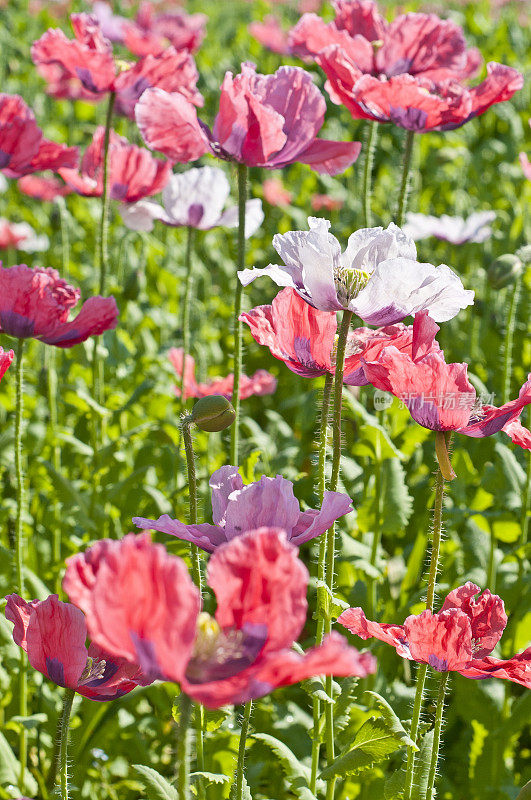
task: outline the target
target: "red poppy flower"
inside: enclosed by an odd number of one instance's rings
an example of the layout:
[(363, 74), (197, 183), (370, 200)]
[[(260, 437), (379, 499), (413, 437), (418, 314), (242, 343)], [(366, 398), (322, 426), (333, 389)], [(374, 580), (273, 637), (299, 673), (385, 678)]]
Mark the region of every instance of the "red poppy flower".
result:
[(507, 618), (501, 598), (485, 590), (475, 599), (481, 588), (468, 581), (447, 596), (440, 612), (433, 614), (429, 611), (409, 616), (402, 625), (381, 624), (367, 620), (361, 607), (346, 609), (337, 620), (352, 633), (365, 640), (372, 636), (393, 646), (401, 657), (430, 665), (438, 672), (455, 671), (467, 677), (478, 679), (490, 677), (504, 678), (531, 688), (531, 648), (507, 660), (500, 660), (489, 656), (501, 637), (507, 623)]
[(10, 178), (17, 178), (41, 170), (49, 169), (56, 171), (62, 167), (76, 167), (78, 160), (78, 149), (49, 141), (43, 137), (43, 133), (36, 123), (34, 114), (19, 95), (0, 94), (0, 171)]
[[(171, 173), (171, 166), (170, 162), (154, 158), (146, 149), (129, 143), (128, 140), (111, 131), (108, 155), (108, 177), (110, 198), (124, 202), (132, 203), (161, 191), (169, 180)], [(103, 185), (104, 140), (105, 132), (104, 127), (98, 127), (82, 159), (80, 170), (68, 169), (58, 170), (61, 176), (72, 190), (83, 196), (98, 197), (102, 195)]]
[(59, 29), (50, 29), (32, 45), (32, 58), (39, 72), (47, 81), (51, 96), (74, 99), (80, 98), (97, 101), (110, 92), (116, 93), (115, 108), (117, 113), (133, 118), (135, 105), (145, 89), (158, 86), (170, 92), (180, 92), (192, 103), (202, 106), (203, 100), (196, 88), (198, 73), (192, 56), (187, 51), (177, 52), (172, 46), (157, 54), (147, 56), (128, 68), (120, 69), (115, 62), (111, 42), (103, 35), (100, 24), (96, 17), (84, 13), (70, 15), (75, 37), (72, 41)]
[[(334, 351), (336, 340), (337, 321), (335, 312), (320, 311), (309, 305), (295, 290), (288, 287), (279, 292), (271, 305), (258, 306), (249, 312), (242, 312), (240, 319), (249, 325), (252, 335), (258, 343), (267, 346), (273, 356), (283, 361), (290, 370), (304, 377), (315, 377), (327, 373), (335, 374)], [(363, 360), (375, 360), (387, 346), (392, 345), (400, 352), (418, 355), (440, 349), (433, 336), (439, 329), (425, 311), (415, 315), (414, 326), (407, 326), (401, 323), (376, 329), (359, 328), (350, 332), (348, 337), (343, 381), (348, 385), (365, 385), (370, 382), (364, 374)]]
[(276, 178), (270, 178), (263, 181), (263, 195), (266, 202), (273, 206), (288, 206), (291, 204), (293, 197), (293, 193), (286, 189), (283, 184), (282, 181)]
[(42, 201), (53, 201), (58, 197), (63, 197), (71, 193), (72, 189), (58, 179), (52, 176), (51, 177), (32, 175), (28, 175), (19, 179), (17, 184), (20, 191), (29, 196)]
[(327, 75), (326, 87), (334, 103), (346, 105), (353, 117), (393, 123), (412, 131), (446, 130), (456, 128), (486, 111), (492, 104), (509, 99), (523, 84), (523, 76), (514, 69), (493, 62), (487, 65), (487, 78), (477, 86), (467, 87), (462, 82), (476, 73), (482, 59), (477, 49), (467, 49), (462, 29), (450, 20), (443, 20), (432, 14), (410, 13), (398, 16), (390, 25), (380, 15), (375, 3), (364, 0), (335, 0), (336, 20), (328, 24), (314, 14), (305, 14), (290, 33), (289, 39), (291, 52), (316, 60)]
[(203, 14), (188, 14), (183, 11), (173, 11), (156, 15), (153, 3), (144, 1), (140, 6), (134, 22), (127, 21), (123, 29), (123, 44), (133, 53), (138, 56), (142, 56), (150, 54), (156, 55), (164, 51), (170, 43), (177, 51), (185, 50), (191, 53), (196, 51), (202, 42), (206, 32), (205, 28), (208, 17)]
[(250, 24), (248, 29), (250, 34), (265, 47), (274, 52), (280, 54), (287, 54), (291, 51), (288, 45), (288, 33), (282, 27), (278, 18), (269, 14), (262, 22), (255, 21)]
[[(232, 373), (225, 377), (211, 380), (205, 383), (197, 383), (195, 379), (195, 361), (192, 356), (187, 355), (186, 360), (184, 388), (184, 399), (205, 397), (211, 395), (221, 395), (230, 400), (232, 396), (234, 377)], [(275, 393), (277, 386), (277, 382), (273, 375), (265, 370), (261, 369), (255, 372), (253, 376), (241, 375), (239, 393), (242, 400), (254, 395), (260, 396)], [(183, 365), (183, 348), (171, 348), (168, 354), (169, 359), (179, 379), (182, 375)], [(174, 386), (175, 395), (180, 397), (181, 390), (179, 386)]]
[(113, 700), (130, 692), (138, 685), (146, 685), (151, 682), (143, 676), (140, 669), (126, 660), (110, 655), (93, 643), (86, 647), (87, 627), (83, 613), (72, 604), (59, 601), (58, 595), (51, 595), (44, 601), (33, 600), (28, 603), (14, 593), (6, 597), (7, 603), (5, 611), (6, 618), (14, 623), (13, 639), (27, 654), (31, 666), (60, 686), (67, 687), (92, 700), (101, 701)]
[(118, 311), (114, 298), (92, 297), (85, 301), (77, 317), (69, 323), (68, 318), (69, 313), (76, 305), (80, 297), (80, 290), (69, 285), (59, 277), (58, 271), (48, 268), (30, 268), (25, 265), (16, 265), (9, 268), (0, 268), (0, 332), (18, 338), (35, 338), (45, 343), (68, 349), (92, 336), (101, 334), (105, 331), (116, 327)]
[(184, 162), (192, 161), (209, 152), (219, 158), (274, 170), (295, 162), (308, 164), (319, 173), (334, 174), (342, 172), (356, 160), (361, 148), (360, 143), (323, 140), (316, 138), (323, 124), (327, 104), (308, 73), (298, 67), (282, 67), (273, 75), (256, 74), (254, 64), (244, 63), (240, 74), (235, 76), (227, 72), (221, 88), (219, 110), (211, 132), (197, 117), (195, 109), (178, 94), (170, 94), (159, 89), (150, 89), (144, 93), (135, 110), (136, 118), (144, 140), (148, 146), (161, 152), (173, 161)]
[(241, 703), (265, 695), (278, 686), (287, 685), (317, 674), (353, 675), (365, 676), (376, 669), (374, 659), (347, 646), (343, 638), (336, 634), (329, 636), (321, 646), (301, 656), (290, 649), (304, 626), (307, 610), (306, 593), (309, 576), (306, 568), (297, 557), (297, 549), (287, 542), (285, 534), (275, 529), (264, 528), (244, 534), (219, 548), (209, 561), (207, 575), (218, 602), (215, 618), (200, 612), (200, 597), (181, 560), (168, 554), (161, 545), (152, 544), (146, 535), (129, 535), (120, 541), (99, 542), (94, 549), (68, 559), (64, 587), (73, 601), (85, 611), (90, 634), (102, 647), (135, 663), (141, 663), (145, 672), (152, 677), (177, 681), (192, 698), (210, 707)]
[(13, 360), (14, 356), (14, 350), (4, 351), (0, 345), (0, 379), (2, 378), (11, 364)]

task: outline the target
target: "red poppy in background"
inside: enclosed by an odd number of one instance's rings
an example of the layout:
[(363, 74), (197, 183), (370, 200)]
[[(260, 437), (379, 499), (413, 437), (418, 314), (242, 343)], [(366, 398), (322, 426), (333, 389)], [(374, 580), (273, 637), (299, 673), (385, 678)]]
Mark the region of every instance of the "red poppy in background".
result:
[(318, 139), (317, 134), (323, 125), (326, 108), (325, 100), (309, 74), (297, 67), (282, 67), (272, 75), (257, 75), (254, 64), (244, 63), (240, 74), (226, 73), (221, 89), (219, 108), (212, 130), (198, 120), (194, 107), (178, 94), (170, 94), (158, 88), (146, 90), (135, 109), (136, 119), (145, 142), (151, 148), (161, 152), (173, 161), (186, 162), (195, 160), (208, 152), (222, 159), (270, 169), (280, 168), (295, 162), (306, 163), (319, 173), (336, 174), (342, 172), (357, 159), (362, 145), (357, 142), (341, 142)]
[(199, 48), (206, 34), (206, 24), (208, 17), (204, 14), (189, 14), (181, 10), (156, 14), (153, 3), (144, 1), (140, 5), (134, 22), (128, 20), (124, 26), (123, 33), (123, 44), (133, 53), (138, 56), (144, 56), (149, 54), (158, 55), (171, 44), (177, 51), (184, 50), (194, 52)]
[(300, 656), (291, 649), (306, 620), (308, 571), (297, 557), (297, 549), (287, 541), (284, 533), (272, 528), (262, 528), (247, 533), (218, 548), (210, 560), (207, 569), (208, 581), (218, 600), (215, 618), (200, 612), (200, 597), (181, 559), (168, 554), (162, 546), (151, 543), (149, 537), (128, 535), (123, 540), (99, 542), (94, 549), (68, 559), (64, 587), (71, 599), (85, 611), (90, 635), (107, 650), (142, 666), (150, 677), (178, 681), (183, 690), (195, 700), (213, 708), (261, 697), (280, 686), (292, 684), (314, 675), (325, 674), (365, 676), (375, 670), (375, 658), (347, 646), (343, 637), (332, 633), (321, 645)]
[(86, 647), (87, 627), (83, 613), (72, 604), (60, 601), (57, 595), (52, 595), (43, 601), (34, 600), (27, 602), (14, 593), (6, 597), (7, 603), (5, 611), (6, 618), (14, 623), (13, 639), (27, 654), (31, 666), (60, 686), (72, 689), (91, 700), (104, 701), (116, 699), (130, 692), (138, 685), (146, 685), (152, 682), (143, 676), (139, 668), (124, 659), (111, 656), (94, 643)]
[(203, 99), (196, 87), (198, 73), (192, 56), (187, 51), (177, 52), (172, 46), (155, 55), (148, 55), (126, 69), (119, 68), (114, 58), (111, 42), (103, 35), (100, 24), (96, 17), (84, 13), (70, 15), (75, 38), (69, 40), (60, 29), (50, 29), (32, 45), (31, 54), (39, 72), (49, 85), (49, 93), (54, 97), (75, 99), (79, 98), (98, 101), (111, 92), (115, 93), (115, 109), (117, 113), (133, 118), (135, 105), (145, 89), (156, 86), (171, 92), (179, 92), (191, 103), (202, 105)]
[(286, 189), (280, 179), (274, 178), (269, 178), (263, 181), (263, 195), (266, 202), (273, 206), (288, 206), (291, 204), (293, 197), (293, 193)]
[[(185, 361), (184, 399), (205, 397), (211, 395), (221, 395), (230, 400), (232, 396), (234, 377), (232, 373), (224, 378), (217, 378), (204, 383), (197, 383), (195, 379), (195, 361), (191, 355), (187, 355)], [(278, 383), (272, 374), (261, 368), (250, 377), (244, 374), (240, 376), (240, 386), (239, 391), (240, 399), (246, 399), (254, 395), (260, 396), (275, 393)], [(171, 348), (168, 354), (169, 359), (179, 379), (181, 378), (183, 369), (183, 348)], [(179, 398), (181, 393), (180, 386), (174, 386), (175, 393)]]
[(14, 356), (14, 350), (4, 351), (0, 345), (0, 379), (4, 376), (7, 370), (10, 366), (13, 360)]
[[(113, 199), (128, 203), (132, 203), (161, 191), (169, 180), (171, 173), (171, 163), (166, 161), (154, 158), (146, 149), (132, 144), (111, 130), (108, 154), (108, 177), (109, 195)], [(80, 169), (59, 169), (60, 175), (72, 190), (83, 196), (98, 197), (102, 195), (103, 189), (104, 145), (105, 131), (104, 127), (98, 127), (81, 161)]]
[(0, 94), (0, 171), (10, 178), (17, 178), (37, 171), (49, 169), (55, 171), (63, 167), (75, 167), (78, 162), (78, 149), (47, 140), (38, 126), (33, 112), (19, 95)]
[(71, 188), (54, 176), (47, 177), (47, 176), (28, 175), (19, 179), (17, 184), (20, 191), (29, 196), (42, 201), (53, 201), (59, 197), (64, 197), (72, 192)]
[(92, 297), (84, 302), (78, 315), (72, 321), (68, 321), (69, 314), (79, 301), (80, 290), (68, 285), (53, 268), (30, 268), (25, 265), (16, 265), (9, 268), (0, 268), (0, 332), (18, 338), (35, 338), (47, 344), (68, 348), (115, 327), (117, 323), (118, 311), (114, 298)]
[(475, 599), (481, 589), (470, 581), (450, 593), (446, 598), (440, 612), (433, 614), (429, 611), (407, 617), (403, 625), (381, 624), (367, 620), (361, 607), (346, 609), (337, 621), (354, 634), (365, 640), (373, 637), (393, 646), (402, 658), (428, 664), (439, 672), (456, 671), (467, 677), (478, 679), (490, 677), (505, 678), (531, 689), (531, 648), (507, 660), (500, 660), (489, 655), (500, 639), (507, 623), (507, 618), (501, 598), (485, 590)]
[(290, 50), (288, 43), (288, 33), (282, 27), (278, 18), (272, 15), (267, 15), (262, 22), (255, 21), (250, 24), (248, 29), (250, 34), (265, 47), (274, 52), (280, 54), (289, 54)]

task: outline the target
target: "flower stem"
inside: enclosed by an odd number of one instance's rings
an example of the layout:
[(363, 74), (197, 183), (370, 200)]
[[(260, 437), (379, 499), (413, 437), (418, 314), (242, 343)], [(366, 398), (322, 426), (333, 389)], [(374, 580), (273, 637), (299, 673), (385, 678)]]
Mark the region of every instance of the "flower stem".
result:
[[(383, 466), (381, 454), (381, 447), (380, 434), (377, 433), (375, 448), (375, 480), (374, 484), (375, 504), (375, 512), (374, 527), (370, 557), (370, 562), (371, 566), (375, 567), (381, 538), (382, 516), (382, 493)], [(368, 583), (368, 606), (369, 614), (371, 619), (375, 618), (377, 602), (377, 579), (371, 576)]]
[(437, 699), (436, 713), (434, 729), (434, 735), (428, 779), (426, 795), (426, 800), (433, 800), (433, 791), (438, 760), (443, 717), (445, 693), (449, 677), (449, 671), (441, 674)]
[[(45, 348), (45, 357), (47, 361), (47, 385), (49, 416), (49, 435), (51, 442), (51, 463), (56, 473), (59, 473), (61, 468), (61, 457), (56, 434), (58, 414), (57, 411), (57, 385), (56, 352), (54, 346)], [(52, 561), (55, 568), (57, 568), (61, 559), (61, 537), (62, 527), (60, 523), (58, 502), (54, 502), (53, 507), (54, 523), (52, 535)], [(58, 585), (56, 588), (60, 589), (60, 583), (58, 578)]]
[(180, 383), (180, 407), (182, 413), (185, 407), (185, 386), (186, 358), (190, 351), (190, 311), (193, 282), (192, 259), (191, 259), (194, 237), (194, 229), (188, 225), (187, 230), (187, 235), (185, 257), (185, 269), (186, 279), (182, 318), (182, 332), (183, 350), (182, 373)]
[(372, 223), (371, 199), (372, 195), (372, 175), (375, 149), (378, 136), (378, 123), (373, 121), (368, 121), (366, 126), (367, 136), (365, 146), (365, 156), (363, 180), (363, 218), (365, 227), (370, 227)]
[[(410, 733), (410, 737), (416, 744), (417, 738), (427, 673), (427, 664), (420, 664), (417, 671), (416, 688), (413, 709)], [(407, 758), (404, 795), (405, 800), (410, 800), (412, 795), (414, 768), (415, 751), (410, 747), (408, 750)]]
[(243, 800), (244, 772), (246, 744), (252, 708), (252, 701), (250, 700), (243, 706), (243, 714), (239, 744), (236, 771), (234, 781), (234, 793), (231, 800)]
[(400, 228), (404, 223), (411, 181), (411, 165), (414, 142), (414, 131), (407, 131), (404, 150), (402, 174), (398, 204), (396, 216), (396, 223)]
[(177, 748), (177, 790), (179, 800), (190, 800), (190, 771), (189, 767), (190, 755), (190, 735), (189, 726), (192, 708), (192, 700), (185, 694), (181, 693), (179, 730)]
[[(14, 458), (15, 463), (17, 508), (15, 531), (15, 564), (17, 593), (23, 597), (25, 588), (24, 581), (24, 537), (23, 522), (25, 502), (24, 476), (22, 462), (22, 429), (24, 406), (24, 388), (23, 363), (24, 339), (18, 339), (16, 350), (16, 371), (15, 375), (16, 387)], [(21, 717), (26, 717), (28, 713), (27, 694), (27, 672), (26, 655), (21, 648), (19, 659), (19, 713)], [(27, 754), (27, 730), (22, 724), (19, 736), (19, 758), (20, 766), (19, 787), (22, 793), (24, 788)]]
[[(332, 425), (333, 438), (332, 465), (330, 485), (330, 491), (336, 491), (338, 486), (341, 458), (341, 423), (343, 378), (345, 355), (348, 334), (353, 312), (345, 310), (343, 314), (337, 343), (335, 377), (334, 382)], [(326, 552), (326, 583), (329, 590), (333, 594), (335, 561), (335, 524), (327, 531)], [(327, 764), (331, 764), (334, 759), (334, 713), (333, 704), (327, 702), (325, 710), (325, 736), (327, 756)], [(335, 789), (336, 777), (328, 780), (326, 796), (327, 800), (333, 800)], [(332, 697), (333, 676), (327, 676), (325, 680), (325, 690), (328, 696)], [(325, 633), (329, 633), (331, 629), (331, 618), (325, 619)]]
[[(241, 311), (243, 287), (237, 275), (234, 308), (234, 377), (232, 403), (236, 413), (235, 419), (231, 428), (230, 461), (232, 465), (238, 466), (240, 406), (240, 380), (242, 368), (242, 323), (239, 319)], [(239, 163), (237, 167), (238, 173), (238, 246), (237, 269), (241, 272), (245, 267), (245, 216), (247, 193), (247, 166)]]
[[(319, 442), (318, 477), (318, 494), (321, 505), (323, 501), (326, 483), (326, 460), (328, 440), (328, 430), (329, 414), (333, 377), (332, 373), (327, 373), (323, 390)], [(317, 772), (319, 764), (320, 746), (319, 721), (320, 723), (321, 710), (319, 698), (313, 697), (313, 718), (312, 751), (311, 772), (310, 791), (316, 795)], [(326, 536), (320, 536), (318, 563), (318, 581), (324, 583), (326, 572)], [(324, 630), (324, 621), (321, 617), (317, 620), (316, 645), (322, 644)]]
[(514, 333), (517, 309), (520, 295), (521, 283), (521, 277), (518, 277), (515, 281), (509, 305), (505, 334), (503, 350), (504, 355), (503, 366), (502, 395), (502, 404), (508, 403), (510, 397), (512, 366), (512, 357)]
[(68, 790), (68, 770), (67, 753), (68, 745), (69, 723), (75, 692), (73, 689), (66, 688), (63, 700), (63, 708), (60, 726), (59, 772), (59, 780), (60, 796), (61, 800), (68, 800), (69, 795)]

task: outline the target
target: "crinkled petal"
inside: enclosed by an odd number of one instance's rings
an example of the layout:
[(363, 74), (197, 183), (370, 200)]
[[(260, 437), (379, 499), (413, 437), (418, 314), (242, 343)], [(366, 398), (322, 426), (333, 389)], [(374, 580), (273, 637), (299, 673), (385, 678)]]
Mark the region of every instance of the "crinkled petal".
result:
[(494, 677), (501, 679), (506, 679), (519, 684), (529, 689), (531, 688), (531, 646), (521, 653), (517, 654), (510, 659), (502, 660), (490, 656), (477, 660), (472, 660), (468, 665), (466, 669), (460, 669), (459, 673), (465, 677), (475, 679), (482, 679)]
[(214, 524), (223, 527), (225, 526), (225, 517), (229, 501), (230, 495), (234, 492), (242, 489), (244, 485), (243, 480), (236, 466), (227, 465), (220, 468), (213, 473), (209, 481), (209, 485), (211, 489), (212, 513)]
[(277, 528), (286, 531), (289, 540), (292, 529), (296, 526), (300, 512), (299, 503), (294, 495), (292, 483), (278, 474), (274, 479), (263, 475), (259, 481), (253, 482), (233, 491), (228, 497), (227, 507), (224, 516), (226, 538), (230, 540), (248, 531), (264, 527)]
[(179, 93), (169, 93), (157, 88), (145, 90), (135, 107), (135, 117), (144, 141), (150, 148), (161, 152), (174, 162), (184, 163), (196, 160), (210, 150), (209, 141), (198, 120), (195, 108)]
[[(488, 405), (484, 405), (477, 420), (472, 419), (468, 425), (460, 429), (460, 432), (468, 436), (475, 437), (482, 437), (489, 436), (501, 430), (505, 430), (507, 426), (518, 420), (524, 407), (531, 403), (531, 372), (527, 380), (520, 390), (518, 398), (507, 403), (498, 408)], [(524, 434), (523, 438), (524, 444), (526, 439)]]
[(339, 617), (337, 622), (342, 625), (353, 634), (365, 640), (369, 638), (376, 638), (394, 647), (398, 654), (402, 657), (408, 659), (412, 658), (410, 653), (404, 626), (373, 622), (367, 619), (363, 611), (360, 607), (346, 609)]
[(58, 347), (67, 348), (84, 341), (92, 336), (101, 334), (116, 327), (118, 318), (118, 309), (114, 298), (105, 298), (97, 296), (90, 298), (85, 302), (76, 318), (70, 322), (62, 323), (52, 332), (36, 337), (47, 344), (54, 345)]
[(474, 641), (473, 652), (475, 659), (481, 658), (491, 653), (500, 639), (507, 624), (507, 617), (502, 599), (496, 595), (492, 595), (488, 589), (482, 592), (476, 600), (476, 596), (481, 591), (479, 587), (468, 581), (467, 583), (450, 592), (445, 599), (441, 611), (453, 608), (458, 608), (468, 615), (471, 623), (472, 635)]
[(473, 653), (473, 640), (471, 623), (467, 614), (458, 609), (448, 609), (433, 615), (428, 609), (419, 615), (409, 616), (404, 623), (404, 629), (412, 658), (417, 661), (430, 664), (435, 670), (443, 672), (462, 669), (471, 661)]
[(291, 532), (290, 541), (294, 544), (298, 546), (310, 540), (319, 536), (329, 529), (336, 520), (353, 510), (352, 501), (348, 495), (338, 492), (325, 491), (322, 506), (320, 510), (311, 509), (300, 513), (298, 521), (296, 525)]

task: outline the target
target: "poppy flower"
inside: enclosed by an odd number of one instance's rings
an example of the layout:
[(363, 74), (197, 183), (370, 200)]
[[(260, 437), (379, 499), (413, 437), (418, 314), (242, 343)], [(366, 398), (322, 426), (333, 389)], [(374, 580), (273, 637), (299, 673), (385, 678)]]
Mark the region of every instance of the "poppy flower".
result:
[(0, 345), (0, 379), (4, 376), (7, 370), (10, 366), (13, 360), (14, 356), (14, 350), (4, 351)]
[(293, 193), (286, 189), (283, 184), (282, 181), (276, 178), (270, 178), (263, 181), (263, 195), (265, 200), (269, 205), (276, 206), (288, 206), (291, 204), (293, 197)]
[(474, 388), (468, 380), (466, 363), (454, 363), (446, 364), (443, 352), (428, 345), (426, 349), (411, 353), (400, 351), (391, 344), (385, 347), (373, 358), (361, 358), (362, 368), (368, 381), (378, 389), (389, 392), (402, 400), (417, 423), (429, 429), (439, 431), (455, 431), (474, 438), (489, 436), (502, 430), (508, 434), (513, 442), (527, 449), (531, 449), (531, 436), (528, 430), (521, 425), (519, 418), (524, 407), (531, 403), (531, 373), (519, 392), (519, 397), (497, 408), (478, 399)]
[(262, 275), (268, 275), (277, 285), (293, 287), (312, 307), (325, 311), (337, 311), (348, 309), (369, 324), (385, 325), (394, 323), (425, 309), (435, 321), (445, 321), (454, 317), (460, 309), (473, 303), (474, 291), (464, 290), (460, 278), (446, 265), (435, 266), (417, 262), (415, 243), (392, 222), (385, 231), (381, 227), (360, 229), (350, 236), (346, 250), (343, 254), (338, 240), (329, 232), (330, 222), (322, 218), (308, 217), (310, 231), (294, 231), (273, 236), (273, 246), (284, 261), (284, 266), (272, 265), (262, 269), (252, 268), (238, 272), (241, 283), (246, 286)]
[(0, 94), (0, 169), (8, 178), (17, 178), (37, 171), (49, 169), (55, 171), (62, 167), (75, 167), (78, 162), (78, 148), (55, 143), (44, 138), (41, 130), (36, 123), (34, 113), (19, 95)]
[(140, 5), (134, 22), (128, 20), (124, 27), (122, 42), (131, 52), (138, 56), (144, 56), (150, 54), (157, 55), (164, 51), (170, 43), (177, 51), (195, 52), (200, 46), (206, 33), (206, 24), (208, 17), (202, 13), (189, 14), (181, 10), (155, 14), (154, 4), (145, 0)]
[(249, 530), (265, 526), (284, 530), (289, 541), (298, 546), (324, 533), (339, 518), (352, 511), (351, 499), (344, 493), (326, 491), (321, 510), (311, 509), (302, 512), (293, 492), (293, 484), (278, 474), (275, 478), (264, 477), (245, 486), (236, 466), (224, 466), (214, 472), (209, 483), (212, 490), (212, 511), (214, 524), (187, 525), (166, 515), (154, 520), (137, 517), (133, 518), (133, 523), (141, 528), (155, 530), (192, 542), (208, 552), (214, 552), (220, 545), (232, 540)]
[[(248, 325), (254, 338), (259, 344), (267, 346), (274, 357), (283, 361), (290, 370), (304, 377), (312, 378), (328, 373), (335, 374), (335, 355), (337, 320), (336, 313), (316, 310), (306, 302), (294, 289), (285, 288), (276, 296), (271, 305), (260, 306), (241, 314), (240, 319)], [(416, 314), (413, 326), (407, 326), (401, 323), (376, 329), (357, 328), (348, 333), (344, 371), (344, 384), (361, 386), (369, 383), (363, 369), (363, 359), (374, 360), (385, 347), (392, 345), (399, 350), (416, 355), (440, 349), (434, 337), (439, 328), (425, 311)]]
[[(113, 199), (128, 203), (133, 203), (161, 191), (168, 181), (171, 173), (171, 164), (166, 161), (154, 158), (146, 149), (132, 144), (111, 130), (108, 154), (108, 175), (109, 195)], [(86, 150), (81, 162), (80, 169), (60, 169), (59, 174), (71, 189), (81, 195), (91, 197), (100, 197), (103, 191), (104, 147), (105, 129), (101, 126), (96, 129), (91, 143)]]
[(419, 132), (454, 129), (486, 111), (492, 104), (508, 100), (523, 84), (523, 76), (513, 68), (493, 62), (487, 64), (487, 77), (478, 85), (470, 87), (462, 83), (478, 70), (481, 58), (477, 50), (467, 48), (462, 29), (450, 20), (442, 20), (435, 15), (410, 13), (398, 16), (390, 25), (381, 17), (375, 3), (358, 0), (336, 0), (336, 20), (328, 25), (315, 14), (304, 15), (289, 35), (290, 52), (316, 60), (327, 76), (326, 88), (333, 102), (345, 105), (353, 117), (394, 123), (411, 131)]
[(114, 298), (92, 297), (84, 302), (77, 317), (69, 323), (68, 316), (80, 299), (80, 290), (69, 285), (60, 278), (56, 270), (49, 268), (30, 268), (25, 265), (16, 265), (9, 268), (0, 268), (0, 332), (20, 339), (35, 338), (47, 344), (68, 348), (115, 327), (117, 323), (118, 311)]
[[(221, 395), (228, 399), (232, 398), (234, 377), (232, 373), (224, 378), (217, 378), (204, 383), (197, 383), (195, 379), (195, 360), (187, 353), (185, 363), (184, 400), (191, 397), (198, 398), (214, 395)], [(239, 391), (240, 399), (247, 399), (254, 395), (261, 396), (275, 393), (277, 386), (277, 382), (273, 375), (265, 370), (261, 369), (255, 372), (253, 376), (249, 377), (244, 374), (240, 376), (240, 386)], [(168, 354), (169, 359), (173, 366), (179, 379), (181, 378), (183, 370), (183, 348), (171, 348)], [(174, 386), (175, 395), (180, 397), (181, 390), (179, 386)]]
[(339, 616), (338, 622), (354, 634), (365, 640), (373, 637), (393, 646), (402, 658), (428, 664), (439, 672), (456, 671), (467, 677), (478, 679), (490, 677), (506, 678), (531, 689), (531, 648), (507, 660), (499, 660), (489, 655), (500, 639), (507, 623), (507, 618), (501, 598), (485, 590), (475, 599), (481, 588), (468, 582), (451, 592), (446, 598), (440, 612), (434, 614), (428, 610), (420, 614), (408, 616), (403, 625), (381, 624), (367, 620), (361, 607), (348, 609)]
[(54, 176), (27, 175), (19, 179), (17, 183), (19, 190), (23, 193), (38, 200), (51, 202), (59, 197), (63, 197), (71, 193), (72, 189)]
[(343, 206), (345, 202), (341, 199), (327, 194), (314, 194), (311, 199), (311, 206), (314, 211), (319, 211), (324, 209), (328, 211), (340, 210)]
[(289, 54), (290, 50), (288, 44), (288, 33), (282, 27), (278, 18), (272, 15), (269, 15), (264, 18), (263, 22), (253, 21), (248, 28), (250, 35), (271, 51), (280, 54)]
[(6, 597), (5, 617), (14, 623), (13, 639), (27, 654), (30, 665), (60, 686), (72, 689), (81, 695), (95, 701), (106, 701), (116, 699), (130, 692), (137, 686), (152, 683), (141, 674), (139, 667), (122, 658), (118, 658), (107, 653), (94, 642), (86, 648), (87, 626), (83, 613), (72, 604), (60, 601), (57, 595), (52, 595), (43, 601), (34, 600), (27, 602), (14, 593)]
[(7, 249), (11, 248), (23, 250), (30, 253), (43, 251), (48, 249), (49, 245), (49, 239), (44, 235), (38, 236), (28, 223), (13, 223), (4, 218), (0, 218), (0, 249)]
[(356, 160), (361, 148), (360, 143), (328, 141), (316, 138), (323, 124), (326, 107), (325, 101), (309, 74), (297, 67), (282, 67), (272, 75), (256, 74), (254, 64), (244, 63), (240, 74), (235, 76), (230, 72), (226, 73), (221, 89), (219, 108), (212, 131), (202, 122), (198, 120), (196, 111), (182, 96), (157, 89), (146, 90), (136, 107), (136, 119), (145, 142), (150, 147), (161, 152), (176, 163), (195, 160), (208, 152), (222, 159), (269, 169), (281, 168), (295, 162), (306, 163), (319, 173), (334, 174), (342, 172)]
[(300, 656), (291, 649), (305, 624), (307, 609), (306, 593), (309, 577), (307, 569), (297, 557), (297, 549), (287, 541), (284, 533), (272, 528), (263, 528), (246, 534), (220, 547), (209, 560), (206, 576), (218, 602), (215, 618), (200, 611), (200, 594), (190, 579), (183, 560), (168, 554), (161, 545), (151, 543), (148, 535), (128, 535), (119, 541), (103, 540), (86, 552), (69, 558), (63, 585), (72, 600), (85, 611), (90, 636), (106, 650), (143, 667), (143, 672), (153, 678), (176, 681), (189, 696), (211, 708), (240, 703), (263, 696), (277, 688), (320, 674), (365, 676), (375, 670), (375, 658), (347, 646), (343, 637), (333, 633), (319, 646)]
[(403, 227), (404, 232), (415, 241), (433, 237), (458, 245), (468, 242), (482, 243), (491, 237), (492, 231), (490, 224), (496, 217), (496, 213), (491, 211), (474, 212), (467, 219), (456, 216), (443, 215), (440, 217), (408, 212), (406, 216), (406, 222)]
[(82, 13), (70, 16), (75, 38), (69, 40), (61, 29), (50, 29), (32, 45), (31, 52), (32, 58), (39, 72), (48, 84), (50, 95), (60, 98), (81, 99), (98, 101), (111, 92), (115, 92), (115, 109), (117, 113), (133, 118), (135, 105), (145, 88), (157, 86), (172, 92), (180, 92), (192, 103), (202, 106), (203, 100), (196, 88), (198, 73), (192, 56), (187, 52), (178, 52), (172, 47), (153, 55), (148, 55), (124, 70), (115, 61), (111, 43), (104, 35), (97, 17)]
[[(218, 168), (207, 166), (199, 168), (193, 168), (179, 174), (173, 174), (164, 188), (162, 195), (163, 205), (145, 200), (123, 207), (121, 214), (125, 226), (133, 230), (152, 231), (156, 219), (167, 225), (175, 227), (190, 227), (200, 230), (209, 230), (215, 227), (224, 227), (233, 228), (238, 226), (238, 207), (232, 206), (223, 210), (230, 193), (230, 186), (224, 172)], [(246, 201), (245, 238), (252, 236), (260, 226), (264, 217), (261, 201), (257, 198)]]

